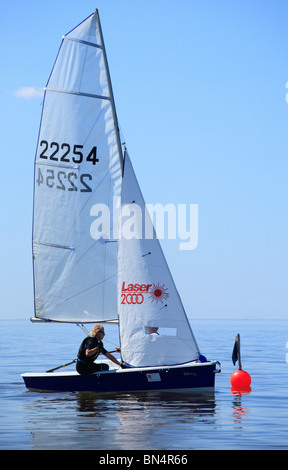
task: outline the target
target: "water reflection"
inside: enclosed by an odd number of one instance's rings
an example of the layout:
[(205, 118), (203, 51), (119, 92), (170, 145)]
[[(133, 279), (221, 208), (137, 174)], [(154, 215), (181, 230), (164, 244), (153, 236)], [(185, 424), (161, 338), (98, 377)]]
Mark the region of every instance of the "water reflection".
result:
[(53, 398), (48, 394), (37, 401), (29, 418), (29, 427), (32, 437), (31, 443), (35, 449), (91, 449), (106, 450), (113, 449), (134, 450), (152, 449), (163, 450), (175, 448), (182, 449), (193, 449), (193, 438), (196, 429), (205, 423), (214, 426), (216, 421), (215, 415), (216, 407), (214, 393), (200, 395), (170, 394), (161, 393), (141, 394), (99, 394), (83, 392), (78, 392), (64, 396), (60, 394)]
[(236, 387), (231, 387), (231, 392), (233, 395), (233, 399), (232, 403), (233, 409), (233, 414), (235, 419), (234, 423), (237, 424), (241, 424), (241, 423), (243, 416), (249, 412), (249, 408), (243, 406), (242, 400), (242, 396), (248, 395), (251, 391), (252, 390), (250, 386), (248, 387), (242, 387), (234, 388)]
[(113, 396), (89, 394), (76, 393), (78, 413), (79, 411), (85, 419), (90, 421), (90, 425), (95, 426), (95, 421), (91, 422), (91, 416), (105, 422), (105, 437), (107, 432), (109, 440), (102, 441), (103, 448), (124, 449), (167, 449), (173, 447), (175, 433), (184, 434), (191, 433), (191, 427), (197, 422), (210, 421), (214, 419), (215, 405), (214, 394), (196, 396), (156, 393), (131, 395), (127, 394)]

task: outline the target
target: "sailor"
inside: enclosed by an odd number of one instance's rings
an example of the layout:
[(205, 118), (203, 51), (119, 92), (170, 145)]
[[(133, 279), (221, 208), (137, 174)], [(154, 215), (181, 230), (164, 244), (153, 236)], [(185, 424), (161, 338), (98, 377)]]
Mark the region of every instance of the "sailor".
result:
[[(103, 354), (110, 360), (116, 364), (121, 366), (120, 362), (110, 353), (104, 348), (102, 341), (105, 335), (104, 329), (101, 325), (97, 325), (92, 328), (89, 336), (84, 339), (80, 346), (78, 353), (76, 365), (76, 369), (78, 373), (82, 375), (87, 375), (99, 371), (108, 370), (109, 366), (105, 363), (99, 364), (94, 363), (95, 359), (101, 354)], [(120, 352), (120, 348), (116, 348), (115, 352)]]

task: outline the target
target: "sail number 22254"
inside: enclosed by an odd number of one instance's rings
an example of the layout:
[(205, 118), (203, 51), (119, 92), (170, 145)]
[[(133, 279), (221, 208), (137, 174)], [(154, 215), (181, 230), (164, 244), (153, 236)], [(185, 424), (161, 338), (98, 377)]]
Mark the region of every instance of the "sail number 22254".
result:
[(49, 142), (45, 140), (41, 140), (40, 144), (41, 150), (39, 157), (43, 159), (59, 162), (80, 164), (84, 161), (91, 162), (94, 166), (99, 160), (97, 157), (97, 147), (95, 146), (88, 152), (84, 154), (83, 145), (77, 145), (71, 146), (70, 144), (66, 143), (59, 144), (58, 142)]

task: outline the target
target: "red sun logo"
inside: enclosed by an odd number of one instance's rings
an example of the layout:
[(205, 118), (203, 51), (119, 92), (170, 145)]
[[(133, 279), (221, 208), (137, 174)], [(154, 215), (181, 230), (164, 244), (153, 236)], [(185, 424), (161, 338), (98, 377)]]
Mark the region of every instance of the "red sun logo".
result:
[(151, 299), (151, 302), (156, 302), (156, 305), (160, 300), (162, 304), (162, 302), (167, 300), (168, 296), (169, 298), (168, 288), (164, 288), (165, 284), (164, 283), (161, 287), (159, 283), (157, 285), (155, 284), (150, 288), (149, 293), (149, 299)]

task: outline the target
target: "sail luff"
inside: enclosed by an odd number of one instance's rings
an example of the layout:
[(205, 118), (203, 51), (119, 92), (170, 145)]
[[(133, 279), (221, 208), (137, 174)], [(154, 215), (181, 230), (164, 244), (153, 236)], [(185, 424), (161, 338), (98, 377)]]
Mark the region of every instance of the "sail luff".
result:
[[(35, 222), (35, 210), (36, 190), (36, 186), (35, 184), (36, 178), (37, 160), (38, 146), (40, 139), (42, 123), (45, 103), (46, 90), (44, 90), (44, 94), (41, 113), (40, 123), (37, 140), (37, 146), (35, 155), (34, 160), (34, 167), (33, 182), (34, 180), (33, 188), (33, 192), (32, 225), (31, 249), (32, 255), (32, 267), (33, 289), (33, 296), (34, 318), (36, 322), (37, 316), (36, 293), (36, 271), (34, 258), (34, 254)], [(59, 55), (60, 47), (58, 53)], [(50, 76), (52, 74), (52, 70), (51, 72)], [(55, 61), (56, 63), (57, 57)], [(32, 317), (31, 320), (32, 322)]]

